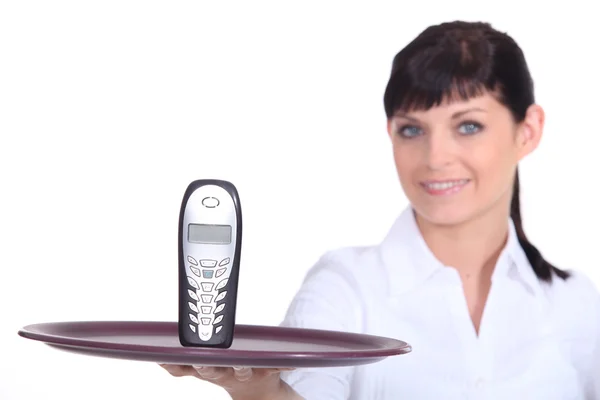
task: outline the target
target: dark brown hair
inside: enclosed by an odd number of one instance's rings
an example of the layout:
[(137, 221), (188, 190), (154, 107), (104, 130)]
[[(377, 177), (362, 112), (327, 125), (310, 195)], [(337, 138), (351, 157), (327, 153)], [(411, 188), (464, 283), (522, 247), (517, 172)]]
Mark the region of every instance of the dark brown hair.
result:
[[(533, 82), (522, 50), (509, 35), (495, 30), (489, 23), (454, 21), (428, 27), (394, 57), (391, 74), (384, 96), (384, 109), (389, 120), (396, 111), (425, 110), (439, 104), (445, 99), (468, 99), (489, 92), (511, 111), (516, 123), (524, 120), (528, 107), (535, 103)], [(569, 273), (555, 267), (545, 260), (536, 247), (529, 242), (523, 229), (520, 208), (518, 168), (514, 180), (513, 194), (510, 210), (520, 243), (536, 275), (540, 280), (551, 282), (554, 274), (564, 280), (569, 277)]]

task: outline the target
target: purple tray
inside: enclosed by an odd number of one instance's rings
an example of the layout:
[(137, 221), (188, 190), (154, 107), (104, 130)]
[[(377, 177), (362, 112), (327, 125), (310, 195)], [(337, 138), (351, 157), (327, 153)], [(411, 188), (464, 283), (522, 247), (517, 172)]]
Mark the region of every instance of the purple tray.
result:
[(18, 333), (22, 337), (43, 342), (51, 347), (84, 355), (170, 364), (215, 366), (282, 367), (317, 367), (350, 366), (378, 362), (389, 356), (405, 354), (411, 351), (411, 346), (402, 341), (378, 336), (320, 330), (269, 326), (235, 325), (233, 345), (227, 349), (184, 347), (179, 343), (177, 322), (83, 321), (32, 324), (21, 328)]

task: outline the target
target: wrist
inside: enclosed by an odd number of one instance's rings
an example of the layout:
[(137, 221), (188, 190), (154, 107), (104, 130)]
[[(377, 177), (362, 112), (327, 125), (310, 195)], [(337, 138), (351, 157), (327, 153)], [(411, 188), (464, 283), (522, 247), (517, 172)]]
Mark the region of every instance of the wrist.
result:
[(277, 396), (269, 399), (267, 400), (305, 400), (305, 399), (292, 389), (285, 381), (281, 380), (280, 379), (280, 383), (279, 388), (280, 386), (279, 392)]

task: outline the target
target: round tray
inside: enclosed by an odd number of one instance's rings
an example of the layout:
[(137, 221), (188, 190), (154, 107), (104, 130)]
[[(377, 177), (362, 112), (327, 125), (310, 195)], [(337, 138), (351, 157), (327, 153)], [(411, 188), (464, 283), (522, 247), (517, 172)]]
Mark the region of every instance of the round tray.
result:
[(17, 333), (22, 337), (43, 342), (51, 347), (84, 355), (170, 364), (216, 366), (238, 366), (280, 368), (351, 366), (378, 362), (388, 357), (411, 352), (411, 346), (400, 340), (376, 336), (332, 331), (270, 326), (235, 325), (233, 345), (227, 349), (195, 347), (183, 347), (179, 341), (177, 322), (127, 321), (80, 321), (31, 324), (20, 329)]

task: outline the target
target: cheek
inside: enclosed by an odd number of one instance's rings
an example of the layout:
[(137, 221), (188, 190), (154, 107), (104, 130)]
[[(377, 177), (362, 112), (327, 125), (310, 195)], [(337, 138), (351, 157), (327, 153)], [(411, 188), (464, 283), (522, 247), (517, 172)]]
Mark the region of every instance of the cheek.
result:
[(407, 196), (409, 198), (413, 200), (417, 198), (419, 190), (414, 180), (419, 176), (420, 167), (420, 163), (417, 151), (409, 151), (406, 146), (398, 146), (394, 148), (394, 161), (400, 185), (403, 191)]
[(471, 160), (471, 166), (474, 172), (478, 189), (489, 193), (493, 195), (503, 192), (511, 185), (516, 165), (511, 153), (506, 149), (500, 149), (496, 146), (495, 151), (475, 153)]
[(395, 165), (399, 176), (402, 181), (408, 181), (410, 177), (418, 167), (418, 160), (415, 156), (416, 152), (414, 151), (409, 151), (406, 146), (401, 146), (395, 145), (393, 149), (394, 159)]

